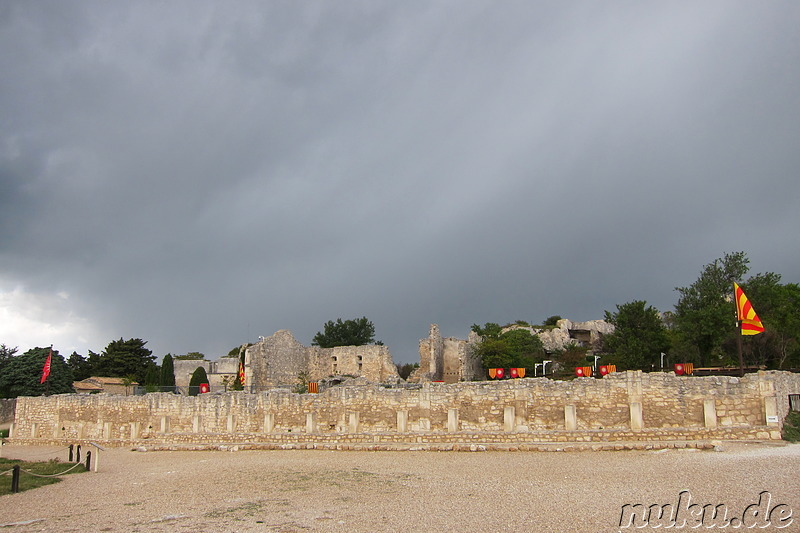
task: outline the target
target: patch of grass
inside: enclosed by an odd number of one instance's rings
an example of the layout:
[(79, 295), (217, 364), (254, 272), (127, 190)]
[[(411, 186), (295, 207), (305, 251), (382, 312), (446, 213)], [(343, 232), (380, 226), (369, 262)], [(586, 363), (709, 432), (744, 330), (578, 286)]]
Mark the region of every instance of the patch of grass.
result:
[(784, 421), (782, 436), (783, 439), (790, 442), (800, 442), (800, 412), (796, 411), (790, 411)]
[(5, 429), (0, 429), (0, 438), (8, 438), (9, 436), (9, 429), (7, 428)]
[[(76, 473), (87, 472), (83, 464), (75, 465), (75, 463), (65, 463), (54, 460), (43, 462), (29, 462), (0, 458), (0, 472), (10, 471), (15, 465), (19, 465), (24, 472), (21, 472), (19, 483), (19, 488), (20, 492), (59, 482), (62, 480), (58, 477), (48, 477), (44, 478), (31, 475), (25, 472), (30, 472), (39, 475), (50, 475), (59, 474), (69, 469), (74, 466), (76, 466), (65, 475)], [(11, 486), (12, 476), (10, 472), (8, 474), (0, 476), (0, 496), (11, 493)]]

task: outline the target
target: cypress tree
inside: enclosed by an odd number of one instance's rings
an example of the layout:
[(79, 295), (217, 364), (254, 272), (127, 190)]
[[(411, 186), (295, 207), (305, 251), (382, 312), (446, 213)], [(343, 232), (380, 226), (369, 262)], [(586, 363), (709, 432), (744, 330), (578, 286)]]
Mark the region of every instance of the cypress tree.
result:
[(199, 386), (204, 383), (208, 383), (208, 377), (205, 368), (200, 366), (195, 369), (190, 379), (189, 386), (189, 395), (196, 396), (199, 392)]
[[(171, 354), (167, 353), (163, 358), (161, 369), (160, 383), (161, 387), (175, 387), (175, 379), (173, 358)], [(161, 390), (167, 390), (166, 388)]]

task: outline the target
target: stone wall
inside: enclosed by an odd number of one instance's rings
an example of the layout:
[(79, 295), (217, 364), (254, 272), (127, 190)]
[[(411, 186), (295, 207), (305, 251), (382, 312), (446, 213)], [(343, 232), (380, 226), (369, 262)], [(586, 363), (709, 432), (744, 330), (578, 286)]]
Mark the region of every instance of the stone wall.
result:
[(479, 357), (474, 354), (473, 348), (480, 338), (472, 331), (466, 341), (452, 337), (442, 338), (438, 324), (431, 324), (428, 337), (419, 341), (420, 366), (409, 377), (409, 382), (443, 381), (449, 383), (479, 379), (485, 375)]
[(331, 348), (307, 347), (298, 342), (289, 330), (280, 330), (271, 336), (264, 338), (247, 348), (245, 358), (245, 385), (248, 390), (260, 391), (275, 387), (296, 384), (300, 373), (304, 373), (310, 381), (318, 381), (331, 376), (342, 376), (347, 375), (365, 378), (374, 382), (396, 382), (400, 379), (388, 348), (381, 345), (347, 346)]
[(173, 361), (176, 386), (181, 387), (188, 387), (193, 372), (200, 366), (204, 367), (208, 376), (210, 385), (215, 388), (224, 386), (223, 380), (227, 377), (230, 381), (235, 378), (238, 372), (238, 365), (239, 359), (236, 357), (224, 357), (215, 361), (199, 360), (185, 360), (177, 359)]
[(15, 417), (15, 413), (16, 399), (0, 399), (0, 425), (9, 424), (13, 422)]
[(743, 377), (681, 377), (666, 373), (644, 374), (638, 371), (611, 374), (602, 379), (581, 378), (566, 382), (540, 378), (485, 382), (427, 383), (417, 389), (387, 388), (374, 385), (335, 387), (318, 394), (297, 394), (284, 390), (249, 393), (206, 394), (195, 397), (158, 393), (134, 397), (103, 395), (63, 395), (18, 399), (12, 439), (20, 443), (59, 443), (93, 441), (113, 446), (141, 443), (313, 443), (372, 442), (413, 444), (420, 442), (445, 443), (471, 442), (498, 443), (581, 442), (720, 439), (780, 439), (780, 423), (788, 408), (788, 394), (800, 394), (800, 375), (781, 372), (761, 372)]

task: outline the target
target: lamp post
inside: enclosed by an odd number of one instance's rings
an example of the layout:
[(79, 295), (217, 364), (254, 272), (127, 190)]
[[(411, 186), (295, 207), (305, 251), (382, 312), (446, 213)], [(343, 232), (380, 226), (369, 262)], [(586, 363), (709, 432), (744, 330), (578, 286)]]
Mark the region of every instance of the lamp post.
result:
[(535, 378), (538, 374), (537, 373), (539, 368), (543, 366), (543, 363), (535, 363), (534, 370), (534, 376)]
[(542, 362), (542, 366), (543, 376), (546, 376), (546, 364), (551, 363), (552, 363), (552, 360), (545, 360)]
[(660, 365), (662, 372), (664, 368), (664, 360), (665, 354), (666, 353), (662, 352), (660, 354)]
[(593, 364), (593, 368), (595, 375), (597, 372), (597, 360), (602, 357), (601, 356), (593, 355), (594, 360)]

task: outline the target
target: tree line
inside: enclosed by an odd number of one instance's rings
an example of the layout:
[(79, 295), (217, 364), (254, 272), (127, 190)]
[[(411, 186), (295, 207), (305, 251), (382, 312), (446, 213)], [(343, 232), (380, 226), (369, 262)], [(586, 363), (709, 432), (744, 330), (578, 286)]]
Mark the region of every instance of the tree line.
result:
[[(594, 346), (567, 345), (564, 350), (546, 353), (535, 335), (524, 329), (509, 329), (514, 323), (504, 327), (491, 323), (471, 328), (483, 338), (476, 348), (485, 368), (531, 367), (545, 360), (554, 360), (569, 369), (587, 364), (586, 354), (589, 349), (606, 364), (616, 364), (619, 370), (632, 369), (650, 370), (660, 368), (662, 363), (693, 363), (697, 366), (731, 367), (739, 365), (737, 343), (741, 340), (744, 366), (783, 369), (800, 367), (800, 286), (796, 283), (781, 284), (781, 275), (771, 272), (749, 275), (749, 259), (743, 251), (727, 254), (702, 267), (698, 280), (687, 287), (676, 287), (678, 300), (673, 310), (662, 312), (641, 299), (617, 305), (615, 311), (605, 311), (604, 319), (615, 327), (614, 332), (603, 337), (600, 343)], [(737, 339), (740, 334), (736, 327), (736, 307), (733, 295), (733, 282), (739, 283), (765, 326), (765, 333)], [(547, 319), (540, 328), (552, 327), (560, 317), (554, 316)], [(523, 321), (517, 321), (517, 325), (528, 325)]]

